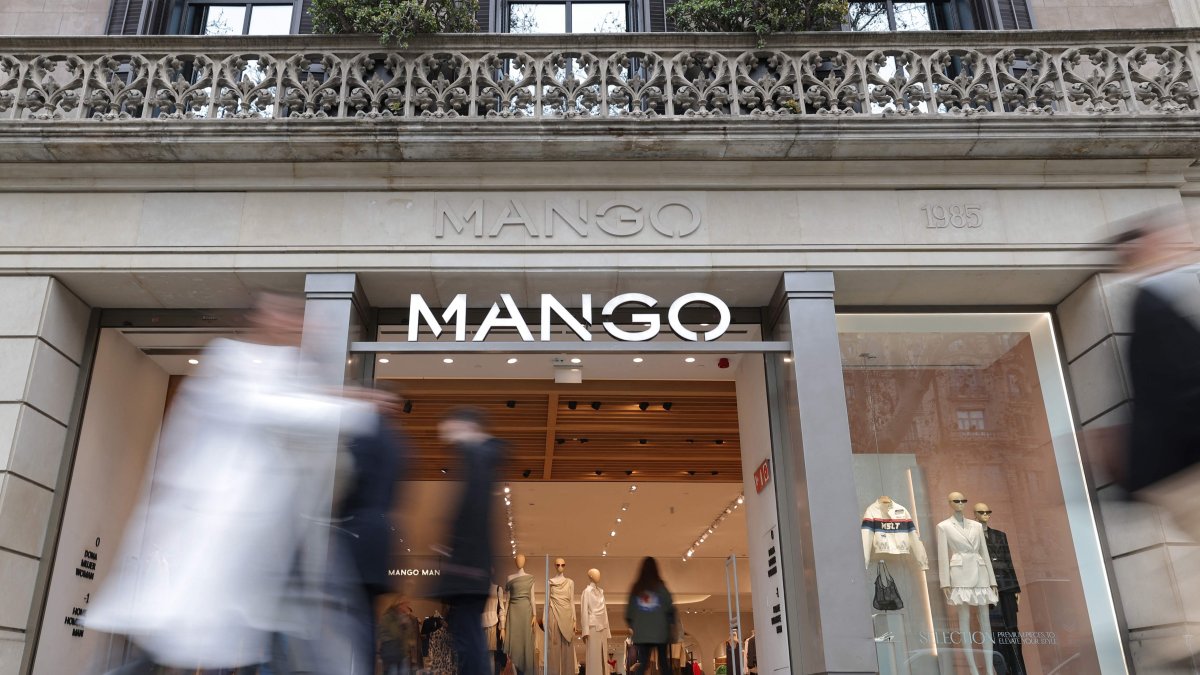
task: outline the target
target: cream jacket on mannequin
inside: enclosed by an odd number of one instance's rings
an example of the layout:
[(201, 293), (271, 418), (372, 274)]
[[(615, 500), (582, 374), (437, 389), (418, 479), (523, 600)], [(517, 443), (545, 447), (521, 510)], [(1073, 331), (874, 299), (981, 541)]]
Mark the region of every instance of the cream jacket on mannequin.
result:
[(598, 586), (599, 572), (594, 569), (589, 571), (589, 577), (594, 580), (581, 592), (581, 608), (582, 634), (586, 640), (586, 672), (590, 674), (597, 673), (602, 675), (608, 672), (606, 661), (607, 642), (611, 636), (608, 614), (603, 589)]
[(953, 516), (938, 524), (937, 529), (940, 586), (944, 589), (949, 589), (948, 602), (953, 605), (977, 605), (992, 604), (998, 601), (995, 588), (996, 580), (987, 549), (982, 524), (970, 519), (959, 519)]
[(928, 561), (926, 549), (920, 539), (910, 512), (903, 506), (889, 499), (886, 502), (881, 498), (870, 505), (864, 513), (861, 528), (864, 557), (868, 568), (873, 557), (880, 555), (912, 555), (922, 570), (928, 569)]

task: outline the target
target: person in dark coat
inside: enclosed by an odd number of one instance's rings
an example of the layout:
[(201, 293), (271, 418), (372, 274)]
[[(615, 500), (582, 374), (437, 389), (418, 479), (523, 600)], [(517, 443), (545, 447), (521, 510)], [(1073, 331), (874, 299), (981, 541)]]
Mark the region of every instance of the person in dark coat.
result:
[(461, 485), (449, 531), (447, 558), (443, 563), (435, 594), (448, 605), (447, 622), (457, 656), (461, 675), (491, 675), (492, 670), (482, 623), (482, 615), (491, 585), (494, 548), (492, 539), (495, 502), (493, 491), (499, 468), (506, 453), (506, 445), (488, 433), (486, 414), (478, 408), (463, 407), (452, 410), (439, 426), (441, 439), (453, 446)]
[(651, 557), (644, 557), (639, 574), (630, 592), (625, 612), (625, 618), (632, 634), (632, 641), (637, 650), (638, 675), (645, 672), (649, 664), (652, 651), (656, 655), (660, 675), (671, 672), (668, 645), (671, 640), (671, 634), (677, 618), (672, 596), (662, 579), (655, 559)]
[(373, 671), (376, 632), (375, 607), (380, 597), (388, 591), (388, 563), (391, 553), (393, 526), (389, 515), (395, 499), (395, 486), (410, 454), (407, 438), (394, 422), (398, 400), (380, 391), (380, 411), (372, 431), (348, 439), (347, 452), (351, 459), (350, 479), (339, 508), (334, 531), (348, 559), (357, 588), (352, 591), (363, 601), (357, 604), (359, 615), (354, 621), (357, 627), (359, 659), (366, 658)]

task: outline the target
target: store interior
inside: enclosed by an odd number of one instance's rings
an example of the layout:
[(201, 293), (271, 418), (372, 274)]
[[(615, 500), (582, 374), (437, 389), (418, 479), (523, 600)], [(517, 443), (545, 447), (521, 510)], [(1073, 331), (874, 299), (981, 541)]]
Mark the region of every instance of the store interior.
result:
[[(395, 493), (393, 555), (389, 566), (394, 592), (377, 608), (381, 613), (394, 605), (423, 622), (443, 609), (428, 593), (446, 538), (447, 511), (458, 494), (450, 449), (438, 438), (437, 424), (452, 407), (466, 405), (485, 409), (494, 435), (508, 442), (509, 454), (490, 499), (495, 500), (495, 584), (502, 586), (515, 570), (514, 553), (525, 555), (525, 572), (533, 576), (536, 613), (543, 615), (547, 576), (555, 576), (554, 560), (566, 560), (565, 575), (574, 581), (576, 613), (591, 569), (599, 571), (611, 626), (611, 672), (624, 672), (628, 591), (644, 556), (655, 557), (676, 603), (684, 640), (671, 656), (682, 666), (693, 660), (703, 673), (745, 672), (744, 640), (754, 634), (753, 583), (749, 568), (747, 522), (737, 378), (747, 359), (761, 372), (762, 356), (730, 354), (574, 354), (565, 350), (560, 354), (384, 354), (355, 356), (373, 359), (375, 385), (398, 393), (406, 403), (394, 416), (407, 438), (407, 463)], [(108, 511), (68, 514), (63, 537), (85, 537), (102, 530), (115, 541), (132, 506), (143, 471), (152, 466), (156, 430), (176, 386), (201, 366), (205, 344), (218, 337), (236, 338), (241, 331), (130, 327), (103, 330), (98, 357), (114, 367), (97, 371), (90, 394), (111, 400), (116, 408), (106, 424), (84, 430), (78, 465), (86, 469), (97, 453), (127, 457), (108, 464), (109, 477), (75, 488), (77, 505), (92, 492)], [(726, 657), (734, 625), (738, 627), (737, 666)], [(101, 499), (114, 486), (125, 486), (129, 500)], [(137, 413), (112, 399), (130, 397), (138, 389)], [(579, 664), (585, 663), (582, 639), (575, 644)], [(554, 381), (565, 368), (571, 382)]]

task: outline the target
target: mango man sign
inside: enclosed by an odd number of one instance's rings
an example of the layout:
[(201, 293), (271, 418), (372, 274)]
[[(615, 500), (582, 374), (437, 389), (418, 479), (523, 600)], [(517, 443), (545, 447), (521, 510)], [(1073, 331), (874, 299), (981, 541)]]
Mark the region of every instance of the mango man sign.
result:
[[(561, 320), (580, 340), (589, 342), (594, 338), (590, 328), (598, 321), (606, 333), (617, 341), (640, 342), (653, 339), (662, 330), (660, 313), (636, 310), (660, 307), (659, 300), (642, 293), (625, 293), (612, 298), (596, 314), (590, 294), (581, 294), (578, 309), (569, 309), (551, 294), (540, 294), (540, 332), (535, 336), (510, 294), (500, 294), (499, 302), (493, 302), (471, 341), (483, 341), (494, 328), (513, 328), (524, 342), (548, 342), (552, 340), (551, 325)], [(718, 297), (705, 293), (688, 293), (673, 300), (668, 306), (666, 317), (669, 328), (680, 338), (687, 341), (710, 341), (718, 339), (728, 330), (731, 319), (730, 308)], [(407, 337), (408, 342), (418, 342), (423, 327), (435, 338), (452, 329), (455, 342), (466, 342), (468, 296), (459, 293), (440, 314), (436, 313), (421, 295), (413, 293), (410, 297)], [(682, 309), (691, 304), (706, 305), (716, 310), (719, 320), (705, 331), (696, 332), (687, 327), (681, 319)], [(633, 309), (628, 319), (635, 326), (618, 325), (613, 319), (624, 314), (626, 309)]]

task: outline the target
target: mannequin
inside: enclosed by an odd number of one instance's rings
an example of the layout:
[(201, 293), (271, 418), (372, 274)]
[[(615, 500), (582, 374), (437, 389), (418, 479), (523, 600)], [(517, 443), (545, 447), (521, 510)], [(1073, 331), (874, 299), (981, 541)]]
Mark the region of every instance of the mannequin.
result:
[(585, 672), (589, 675), (607, 675), (608, 670), (605, 666), (605, 654), (607, 642), (611, 635), (608, 614), (603, 590), (600, 586), (601, 573), (595, 568), (588, 570), (589, 584), (581, 593), (581, 610), (582, 634), (586, 644)]
[(545, 646), (548, 656), (548, 663), (546, 675), (576, 675), (575, 657), (573, 645), (574, 638), (580, 634), (574, 608), (574, 582), (565, 576), (566, 561), (559, 557), (555, 561), (556, 575), (550, 579), (547, 594), (548, 621), (545, 627)]
[(482, 618), (482, 623), (489, 653), (489, 664), (497, 665), (497, 652), (499, 648), (499, 637), (503, 631), (503, 618), (504, 590), (499, 586), (491, 583)]
[(757, 675), (758, 669), (756, 651), (756, 633), (753, 628), (750, 635), (746, 641), (744, 650), (745, 660), (745, 672), (751, 675)]
[(994, 650), (990, 624), (988, 605), (997, 603), (996, 580), (987, 548), (982, 523), (964, 518), (964, 509), (967, 501), (961, 492), (952, 492), (947, 496), (953, 514), (937, 526), (939, 578), (947, 603), (957, 610), (960, 633), (963, 647), (972, 675), (979, 673), (973, 654), (973, 641), (970, 629), (970, 608), (975, 607), (982, 639), (985, 665), (988, 675), (995, 675), (993, 660)]
[(996, 632), (993, 640), (999, 644), (998, 649), (1012, 675), (1025, 675), (1026, 671), (1019, 635), (1017, 617), (1020, 589), (1006, 533), (990, 527), (992, 510), (986, 503), (979, 503), (974, 506), (977, 520), (983, 525), (986, 543), (997, 581), (998, 603), (993, 607), (991, 619)]
[(505, 587), (506, 605), (506, 616), (503, 623), (505, 632), (502, 638), (504, 648), (518, 675), (531, 675), (536, 672), (537, 659), (534, 642), (534, 627), (536, 623), (536, 616), (534, 610), (534, 577), (524, 571), (526, 556), (518, 553), (513, 560), (518, 571), (508, 577)]

